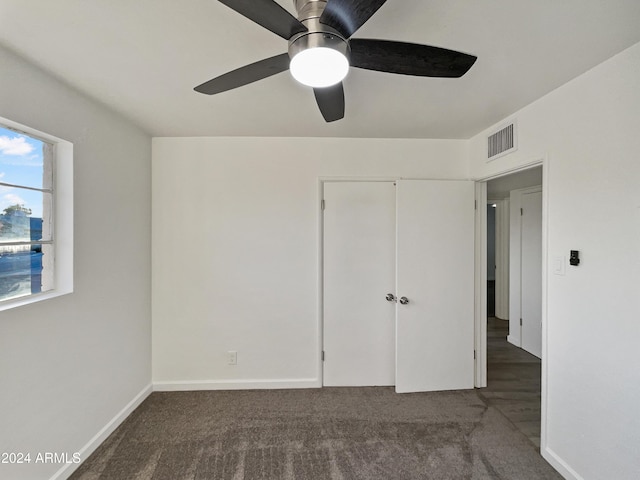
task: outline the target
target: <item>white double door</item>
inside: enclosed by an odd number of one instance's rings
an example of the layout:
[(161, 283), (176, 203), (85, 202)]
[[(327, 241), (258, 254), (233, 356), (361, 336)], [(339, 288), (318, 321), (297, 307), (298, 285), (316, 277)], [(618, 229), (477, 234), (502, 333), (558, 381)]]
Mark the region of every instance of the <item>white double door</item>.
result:
[(474, 388), (474, 183), (467, 181), (400, 180), (395, 182), (324, 182), (323, 241), (323, 385), (328, 386), (356, 386), (395, 385), (397, 392), (429, 391)]

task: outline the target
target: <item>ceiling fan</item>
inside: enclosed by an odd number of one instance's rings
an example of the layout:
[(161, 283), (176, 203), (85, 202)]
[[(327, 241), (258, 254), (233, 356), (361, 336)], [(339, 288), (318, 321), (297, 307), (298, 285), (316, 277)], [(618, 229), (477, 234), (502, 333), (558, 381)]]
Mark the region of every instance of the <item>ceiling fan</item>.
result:
[(274, 75), (289, 69), (296, 80), (313, 88), (317, 104), (326, 122), (336, 121), (344, 117), (345, 102), (342, 81), (346, 76), (350, 67), (415, 76), (457, 78), (466, 74), (478, 57), (455, 51), (426, 45), (375, 39), (350, 38), (387, 0), (294, 0), (298, 19), (273, 0), (218, 0), (223, 4), (288, 41), (288, 52), (247, 65), (215, 78), (195, 87), (196, 92), (212, 95), (236, 88)]

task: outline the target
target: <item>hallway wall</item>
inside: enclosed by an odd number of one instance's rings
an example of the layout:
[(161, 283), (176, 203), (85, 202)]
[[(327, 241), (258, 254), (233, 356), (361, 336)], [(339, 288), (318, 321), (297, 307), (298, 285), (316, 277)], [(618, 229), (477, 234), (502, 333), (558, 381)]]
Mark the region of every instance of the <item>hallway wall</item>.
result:
[[(640, 88), (640, 44), (636, 44), (513, 115), (519, 121), (518, 151), (490, 162), (486, 162), (486, 135), (491, 129), (473, 138), (470, 143), (472, 176), (484, 178), (545, 159), (546, 230), (548, 239), (543, 280), (546, 290), (546, 320), (543, 326), (546, 349), (543, 353), (543, 417), (542, 454), (569, 478), (602, 479), (636, 479), (640, 470), (640, 458), (636, 451), (640, 441), (640, 371), (637, 367), (637, 347), (640, 343), (640, 296), (637, 291), (640, 280), (640, 164), (637, 157), (640, 150)], [(580, 250), (582, 261), (579, 267), (568, 266), (569, 250)], [(566, 275), (553, 274), (556, 260), (566, 263)]]

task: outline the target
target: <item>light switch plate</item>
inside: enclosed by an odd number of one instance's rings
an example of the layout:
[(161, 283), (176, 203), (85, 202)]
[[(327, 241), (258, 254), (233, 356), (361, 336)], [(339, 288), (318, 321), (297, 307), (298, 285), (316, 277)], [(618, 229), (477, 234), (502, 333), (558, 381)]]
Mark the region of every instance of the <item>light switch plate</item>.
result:
[(556, 275), (564, 276), (566, 273), (566, 257), (564, 256), (554, 256), (553, 259), (553, 273)]

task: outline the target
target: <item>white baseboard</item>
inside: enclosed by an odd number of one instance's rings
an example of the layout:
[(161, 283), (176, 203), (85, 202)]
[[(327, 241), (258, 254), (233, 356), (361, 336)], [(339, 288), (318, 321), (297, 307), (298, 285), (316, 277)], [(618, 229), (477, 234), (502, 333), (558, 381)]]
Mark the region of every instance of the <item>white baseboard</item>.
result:
[[(150, 384), (138, 394), (84, 446), (79, 451), (82, 461), (86, 460), (107, 437), (138, 407), (153, 391), (153, 386)], [(49, 480), (66, 480), (82, 463), (76, 464), (70, 463), (65, 465), (52, 476)]]
[(264, 389), (291, 389), (318, 388), (322, 386), (318, 379), (296, 379), (292, 380), (216, 380), (153, 382), (153, 391), (189, 391), (212, 390), (241, 390)]
[(507, 341), (511, 344), (517, 347), (521, 348), (520, 341), (521, 340), (510, 335), (507, 336)]
[(543, 458), (567, 480), (585, 480), (560, 458), (557, 454), (547, 447), (541, 450), (541, 454)]

